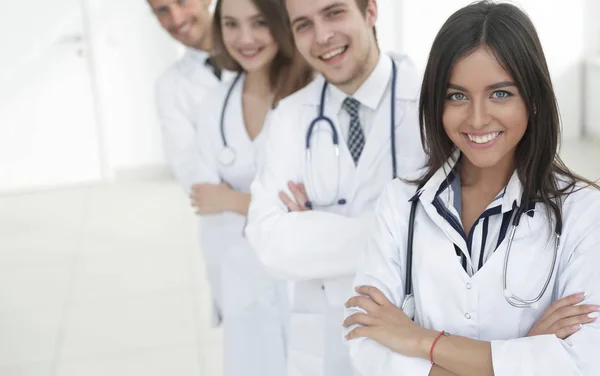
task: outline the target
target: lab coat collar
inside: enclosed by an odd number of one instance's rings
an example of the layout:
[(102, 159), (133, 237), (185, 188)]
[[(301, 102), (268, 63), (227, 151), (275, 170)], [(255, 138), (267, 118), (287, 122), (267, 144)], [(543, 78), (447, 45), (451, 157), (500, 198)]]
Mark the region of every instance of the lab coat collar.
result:
[[(411, 199), (410, 202), (419, 199), (426, 203), (432, 203), (436, 197), (437, 197), (451, 185), (453, 180), (457, 178), (454, 174), (455, 167), (461, 155), (460, 150), (456, 149), (445, 163), (425, 184)], [(506, 186), (495, 198), (488, 208), (501, 206), (501, 212), (506, 213), (521, 205), (521, 199), (523, 191), (523, 187), (516, 170), (515, 170)], [(453, 198), (450, 198), (451, 202), (453, 202)]]
[[(379, 60), (373, 71), (367, 79), (351, 97), (359, 101), (361, 105), (365, 106), (374, 111), (376, 111), (380, 104), (391, 79), (392, 71), (392, 64), (390, 58), (384, 55), (380, 55)], [(341, 109), (343, 101), (349, 96), (338, 88), (334, 85), (330, 85), (330, 102), (333, 109)]]
[[(405, 55), (396, 54), (394, 55), (380, 54), (380, 59), (376, 67), (367, 80), (357, 91), (353, 97), (369, 108), (376, 109), (379, 105), (386, 94), (391, 82), (392, 72), (392, 59), (394, 60), (397, 69), (396, 100), (413, 101), (418, 101), (420, 78), (415, 76), (415, 70), (414, 63)], [(305, 89), (298, 93), (301, 101), (306, 104), (317, 106), (320, 104), (322, 88), (326, 80), (322, 75), (318, 75)], [(327, 89), (326, 98), (326, 107), (339, 110), (347, 95), (333, 85), (329, 84)]]
[(210, 56), (208, 52), (200, 50), (193, 48), (187, 48), (186, 50), (185, 57), (183, 58), (188, 58), (198, 63), (204, 64), (206, 61)]
[(214, 82), (218, 84), (219, 80), (213, 72), (212, 69), (206, 62), (210, 55), (208, 52), (203, 51), (191, 48), (187, 48), (186, 52), (178, 65), (178, 69), (181, 75), (189, 79), (192, 83), (204, 86), (209, 82)]

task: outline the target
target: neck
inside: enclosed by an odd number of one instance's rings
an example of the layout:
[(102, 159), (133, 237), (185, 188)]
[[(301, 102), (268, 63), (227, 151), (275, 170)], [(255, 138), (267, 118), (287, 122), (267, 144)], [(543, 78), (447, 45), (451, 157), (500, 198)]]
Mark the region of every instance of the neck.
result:
[(210, 53), (212, 50), (212, 26), (210, 22), (207, 22), (203, 33), (202, 36), (197, 44), (193, 46), (195, 48), (202, 51)]
[(363, 66), (358, 69), (358, 74), (347, 82), (336, 86), (343, 92), (348, 95), (351, 96), (363, 85), (373, 72), (379, 61), (380, 56), (380, 52), (376, 42), (374, 42), (366, 59)]
[(244, 90), (243, 89), (244, 94), (248, 94), (253, 95), (262, 96), (270, 98), (272, 94), (269, 77), (269, 66), (265, 66), (265, 67), (256, 71), (248, 72), (245, 79)]
[(508, 156), (494, 166), (485, 168), (481, 168), (474, 165), (463, 155), (461, 158), (460, 172), (461, 184), (465, 187), (471, 187), (484, 192), (498, 193), (507, 185), (515, 169), (515, 165), (514, 156)]

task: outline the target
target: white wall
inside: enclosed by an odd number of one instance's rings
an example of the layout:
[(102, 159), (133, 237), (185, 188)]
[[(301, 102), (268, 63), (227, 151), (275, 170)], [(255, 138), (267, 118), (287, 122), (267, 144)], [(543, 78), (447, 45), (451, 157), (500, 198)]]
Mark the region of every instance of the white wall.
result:
[(401, 13), (402, 2), (397, 0), (378, 0), (378, 18), (376, 26), (380, 48), (384, 51), (395, 51), (397, 52), (402, 50), (400, 43), (402, 30), (398, 21), (399, 16)]
[(179, 48), (159, 26), (145, 0), (84, 0), (89, 20), (94, 67), (97, 83), (97, 90), (100, 106), (100, 121), (102, 125), (106, 157), (111, 177), (130, 170), (164, 165), (160, 131), (154, 101), (154, 84), (157, 77), (176, 59)]
[[(588, 9), (598, 7), (599, 0), (516, 0), (512, 2), (522, 7), (530, 16), (535, 24), (543, 44), (558, 98), (563, 124), (564, 139), (578, 138), (582, 133), (582, 123), (583, 59), (589, 51), (591, 44), (598, 43), (599, 34), (597, 29), (599, 12), (591, 13)], [(402, 24), (402, 40), (399, 44), (411, 55), (418, 65), (424, 68), (432, 42), (437, 32), (447, 18), (462, 6), (470, 4), (473, 0), (397, 0), (402, 2), (403, 13), (397, 21)], [(596, 28), (596, 37), (590, 36)]]

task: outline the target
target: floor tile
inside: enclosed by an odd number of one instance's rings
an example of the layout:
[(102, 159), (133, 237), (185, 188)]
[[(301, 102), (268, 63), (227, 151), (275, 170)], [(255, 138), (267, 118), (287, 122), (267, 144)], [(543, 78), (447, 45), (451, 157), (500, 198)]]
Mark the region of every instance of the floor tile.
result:
[(109, 299), (98, 299), (93, 302), (75, 304), (67, 309), (64, 331), (60, 345), (60, 361), (66, 361), (75, 359), (115, 355), (125, 352), (141, 350), (161, 346), (196, 346), (194, 313), (191, 295), (187, 291), (181, 292), (175, 291)]
[(178, 376), (218, 376), (201, 373), (198, 355), (198, 351), (196, 347), (174, 347), (165, 349), (161, 348), (153, 349), (132, 354), (122, 354), (114, 357), (74, 361), (60, 363), (58, 367), (57, 376), (135, 376), (139, 375), (148, 376), (165, 376), (169, 375)]

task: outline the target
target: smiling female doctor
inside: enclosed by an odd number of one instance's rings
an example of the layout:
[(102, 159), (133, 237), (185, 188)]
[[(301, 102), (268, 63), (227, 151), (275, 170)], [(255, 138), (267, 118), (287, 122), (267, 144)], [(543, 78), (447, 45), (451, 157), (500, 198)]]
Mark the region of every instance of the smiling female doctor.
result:
[[(434, 42), (425, 74), (420, 103), (421, 126), (429, 152), (428, 169), (416, 184), (396, 180), (387, 187), (376, 209), (377, 224), (354, 284), (360, 294), (346, 302), (349, 345), (353, 362), (363, 375), (524, 375), (600, 375), (600, 324), (597, 319), (600, 300), (600, 192), (595, 185), (569, 172), (558, 156), (559, 120), (557, 105), (542, 48), (534, 28), (528, 17), (513, 5), (480, 2), (459, 10), (446, 22)], [(586, 293), (578, 298), (586, 304), (569, 307), (578, 315), (564, 318), (575, 325), (562, 337), (553, 334), (537, 335), (531, 327), (547, 319), (555, 307), (551, 303), (575, 293)]]
[(197, 139), (200, 161), (197, 168), (202, 181), (193, 187), (192, 202), (202, 220), (202, 247), (206, 254), (209, 273), (218, 275), (220, 288), (219, 295), (223, 317), (224, 349), (224, 375), (229, 376), (283, 376), (286, 368), (284, 331), (287, 320), (287, 297), (285, 284), (267, 275), (243, 235), (243, 230), (250, 200), (249, 187), (255, 173), (262, 141), (261, 131), (268, 112), (281, 98), (303, 87), (311, 77), (311, 70), (296, 56), (285, 8), (280, 0), (218, 0), (214, 15), (213, 34), (216, 58), (223, 66), (239, 73), (235, 79), (225, 82), (212, 93), (199, 112)]

